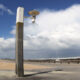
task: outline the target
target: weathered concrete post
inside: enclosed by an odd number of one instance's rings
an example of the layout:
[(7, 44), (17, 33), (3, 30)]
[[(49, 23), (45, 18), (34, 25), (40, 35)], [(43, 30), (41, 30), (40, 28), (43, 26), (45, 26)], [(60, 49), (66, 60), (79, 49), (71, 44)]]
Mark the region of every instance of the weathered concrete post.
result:
[(24, 72), (23, 59), (23, 27), (24, 13), (24, 8), (20, 7), (19, 6), (17, 10), (16, 23), (16, 75), (19, 77), (23, 77), (24, 76)]

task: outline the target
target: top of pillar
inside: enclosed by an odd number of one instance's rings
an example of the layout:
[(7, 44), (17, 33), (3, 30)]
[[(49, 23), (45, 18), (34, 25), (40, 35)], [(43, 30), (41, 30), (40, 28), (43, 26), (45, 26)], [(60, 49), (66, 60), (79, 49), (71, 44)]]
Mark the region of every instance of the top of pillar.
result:
[(16, 22), (16, 23), (19, 22), (23, 23), (24, 19), (24, 8), (22, 7), (18, 7), (17, 9)]

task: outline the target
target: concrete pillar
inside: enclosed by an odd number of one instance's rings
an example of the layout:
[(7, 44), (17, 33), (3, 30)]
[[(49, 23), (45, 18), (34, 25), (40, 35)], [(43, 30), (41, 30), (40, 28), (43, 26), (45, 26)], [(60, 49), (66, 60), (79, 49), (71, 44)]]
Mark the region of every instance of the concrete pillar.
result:
[(24, 13), (24, 8), (20, 7), (19, 6), (17, 10), (16, 23), (16, 75), (19, 77), (23, 77), (24, 75), (24, 67), (23, 64), (24, 66), (23, 61), (23, 27)]

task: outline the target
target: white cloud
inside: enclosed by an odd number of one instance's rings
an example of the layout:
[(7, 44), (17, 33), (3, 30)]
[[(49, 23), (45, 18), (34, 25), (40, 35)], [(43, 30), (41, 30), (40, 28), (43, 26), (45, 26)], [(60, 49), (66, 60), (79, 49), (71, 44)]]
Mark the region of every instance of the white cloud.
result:
[[(40, 14), (37, 18), (36, 20), (36, 24), (32, 24), (30, 19), (27, 20), (27, 18), (24, 22), (24, 46), (25, 50), (24, 48), (24, 53), (27, 54), (27, 57), (34, 57), (32, 56), (34, 53), (34, 56), (37, 55), (36, 57), (46, 57), (44, 56), (51, 57), (49, 56), (53, 57), (54, 56), (56, 52), (55, 51), (59, 52), (57, 53), (62, 53), (60, 52), (61, 50), (66, 51), (61, 55), (66, 55), (67, 51), (64, 50), (66, 49), (71, 49), (71, 55), (73, 56), (73, 52), (72, 51), (77, 51), (74, 49), (79, 49), (80, 47), (80, 34), (79, 36), (80, 32), (80, 5), (74, 5), (64, 10), (55, 11), (49, 10), (45, 10), (40, 12)], [(10, 32), (13, 34), (15, 34), (15, 26), (14, 29)], [(9, 43), (7, 43), (5, 39), (5, 41), (3, 39), (3, 43), (6, 43), (6, 45), (9, 45)], [(67, 52), (69, 53), (70, 50)], [(77, 53), (74, 53), (75, 54), (77, 55)], [(4, 50), (4, 45), (3, 48)], [(12, 45), (12, 42), (11, 43)], [(8, 49), (8, 46), (7, 47)]]
[[(30, 20), (29, 22), (26, 20), (25, 19), (24, 32), (25, 37), (30, 36), (31, 42), (32, 44), (29, 45), (39, 47), (39, 49), (43, 47), (43, 48), (58, 49), (71, 48), (69, 47), (76, 46), (74, 47), (79, 46), (80, 48), (80, 42), (79, 44), (80, 38), (80, 26), (79, 28), (80, 24), (80, 5), (75, 5), (71, 7), (66, 9), (67, 10), (54, 11), (46, 10), (42, 11), (40, 15), (37, 18), (36, 23), (38, 24), (34, 24), (34, 25), (30, 23)], [(40, 38), (41, 36), (41, 40)], [(47, 41), (46, 39), (47, 37)], [(34, 42), (35, 40), (35, 44)]]
[[(0, 10), (2, 10), (2, 12), (5, 11), (9, 13), (7, 14), (13, 15), (14, 13), (12, 11), (2, 4), (0, 4)], [(0, 13), (1, 13), (1, 12), (0, 11)]]
[(0, 58), (14, 58), (15, 52), (15, 39), (13, 38), (3, 39), (5, 38), (0, 38)]

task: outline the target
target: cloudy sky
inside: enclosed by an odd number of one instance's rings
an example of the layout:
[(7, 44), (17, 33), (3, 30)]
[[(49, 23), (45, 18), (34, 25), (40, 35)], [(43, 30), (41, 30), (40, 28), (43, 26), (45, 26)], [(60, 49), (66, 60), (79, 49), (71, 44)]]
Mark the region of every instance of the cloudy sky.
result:
[(24, 57), (25, 59), (46, 58), (63, 57), (70, 57), (75, 56), (73, 57), (80, 56), (80, 21), (80, 0), (45, 0), (23, 0), (14, 0), (12, 1), (8, 0), (2, 1), (4, 0), (0, 0), (0, 58), (15, 58), (15, 38), (16, 32), (15, 34), (16, 28), (16, 10), (18, 6), (20, 6), (24, 7), (25, 11), (25, 16), (29, 16), (27, 13), (29, 10), (36, 9), (40, 12), (40, 16), (39, 14), (36, 19), (36, 23), (34, 24), (32, 24), (31, 19), (24, 19)]

